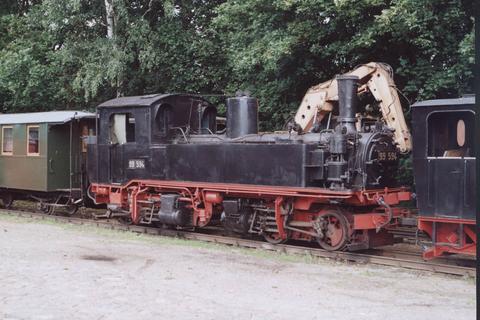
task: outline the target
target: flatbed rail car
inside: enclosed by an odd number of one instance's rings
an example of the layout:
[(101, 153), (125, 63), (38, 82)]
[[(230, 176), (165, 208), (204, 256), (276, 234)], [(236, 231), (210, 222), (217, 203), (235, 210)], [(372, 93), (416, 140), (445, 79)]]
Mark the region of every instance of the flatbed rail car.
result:
[(413, 160), (417, 199), (418, 215), (418, 229), (428, 234), (432, 241), (432, 246), (424, 252), (424, 257), (428, 259), (450, 253), (476, 255), (477, 236), (475, 231), (476, 221), (476, 165), (475, 150), (478, 146), (475, 137), (475, 96), (467, 96), (459, 99), (444, 99), (423, 101), (415, 103), (412, 107), (413, 113)]
[(91, 186), (89, 194), (97, 204), (106, 204), (110, 211), (109, 215), (128, 219), (132, 222), (165, 225), (184, 228), (197, 228), (221, 222), (227, 229), (240, 234), (259, 234), (271, 243), (280, 243), (292, 239), (318, 242), (326, 250), (363, 249), (393, 243), (393, 237), (383, 227), (395, 224), (402, 212), (392, 206), (410, 198), (409, 190), (396, 185), (393, 178), (397, 169), (399, 149), (395, 142), (392, 130), (379, 121), (373, 126), (357, 128), (356, 123), (358, 77), (353, 76), (337, 77), (339, 84), (339, 115), (336, 125), (319, 132), (300, 134), (290, 132), (258, 133), (258, 104), (255, 98), (244, 96), (227, 99), (226, 133), (216, 133), (216, 107), (199, 96), (166, 94), (117, 98), (101, 104), (98, 108), (98, 135), (88, 147), (88, 170)]
[(82, 201), (88, 182), (86, 178), (86, 144), (81, 137), (94, 134), (96, 114), (78, 111), (52, 111), (45, 112), (6, 114), (0, 114), (0, 139), (1, 143), (0, 162), (0, 196), (5, 207), (10, 207), (15, 199), (33, 199), (39, 202), (40, 208), (46, 212), (50, 212), (60, 207), (73, 213)]

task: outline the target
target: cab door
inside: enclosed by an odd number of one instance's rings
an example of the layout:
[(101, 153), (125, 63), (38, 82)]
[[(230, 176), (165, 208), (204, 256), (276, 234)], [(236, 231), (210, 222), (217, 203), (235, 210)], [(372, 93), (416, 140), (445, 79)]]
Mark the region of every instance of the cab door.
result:
[(130, 113), (115, 113), (110, 116), (110, 129), (109, 135), (110, 137), (109, 154), (110, 182), (119, 184), (125, 182), (125, 162), (124, 158), (125, 150), (125, 145), (129, 143), (135, 142), (135, 117)]
[(475, 218), (475, 175), (476, 157), (475, 159), (474, 113), (469, 110), (456, 110), (450, 111), (444, 110), (431, 112), (427, 118), (428, 152), (426, 165), (427, 185), (427, 201), (428, 211), (435, 216), (471, 219)]
[(433, 212), (437, 216), (461, 218), (471, 218), (474, 216), (475, 202), (475, 159), (470, 157), (466, 158), (455, 158), (440, 157), (436, 158), (428, 158), (427, 162), (429, 179), (427, 185), (428, 205)]

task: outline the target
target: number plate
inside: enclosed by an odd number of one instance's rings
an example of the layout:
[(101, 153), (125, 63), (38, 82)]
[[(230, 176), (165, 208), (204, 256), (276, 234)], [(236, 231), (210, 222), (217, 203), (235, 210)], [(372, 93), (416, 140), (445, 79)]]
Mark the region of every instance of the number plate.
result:
[(392, 161), (397, 160), (397, 153), (395, 152), (378, 152), (378, 160), (381, 161)]
[(130, 159), (128, 162), (128, 169), (145, 169), (145, 160), (143, 159)]

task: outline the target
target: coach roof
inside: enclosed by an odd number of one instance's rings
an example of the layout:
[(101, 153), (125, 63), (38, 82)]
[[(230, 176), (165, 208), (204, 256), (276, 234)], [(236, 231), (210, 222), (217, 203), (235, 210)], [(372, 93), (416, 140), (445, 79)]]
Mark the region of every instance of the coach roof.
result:
[(0, 125), (9, 124), (20, 124), (43, 123), (67, 123), (73, 119), (90, 118), (95, 118), (96, 114), (87, 112), (77, 111), (51, 111), (49, 112), (18, 113), (6, 114), (0, 114)]

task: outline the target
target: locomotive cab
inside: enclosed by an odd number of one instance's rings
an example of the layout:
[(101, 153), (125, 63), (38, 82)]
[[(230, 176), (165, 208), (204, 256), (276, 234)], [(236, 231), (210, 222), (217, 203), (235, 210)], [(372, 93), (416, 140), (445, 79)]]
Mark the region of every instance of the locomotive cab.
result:
[(429, 100), (413, 104), (413, 160), (417, 197), (417, 204), (419, 211), (419, 229), (429, 234), (432, 240), (432, 247), (425, 254), (427, 258), (440, 255), (444, 252), (474, 254), (476, 238), (473, 229), (476, 219), (476, 200), (475, 196), (476, 184), (476, 176), (475, 139), (474, 135), (475, 97), (464, 97), (457, 99)]
[(151, 174), (157, 178), (165, 178), (166, 173), (165, 152), (165, 145), (170, 143), (178, 135), (186, 139), (190, 134), (215, 133), (216, 129), (215, 121), (216, 115), (216, 108), (200, 97), (188, 95), (160, 94), (143, 96), (125, 97), (110, 100), (98, 106), (98, 136), (97, 141), (89, 146), (89, 179), (93, 182), (105, 182), (121, 184), (136, 178), (146, 178)]
[(413, 121), (414, 143), (413, 154), (415, 170), (415, 179), (418, 198), (418, 207), (422, 216), (475, 219), (475, 163), (474, 118), (474, 97), (468, 98), (425, 101), (413, 104)]

